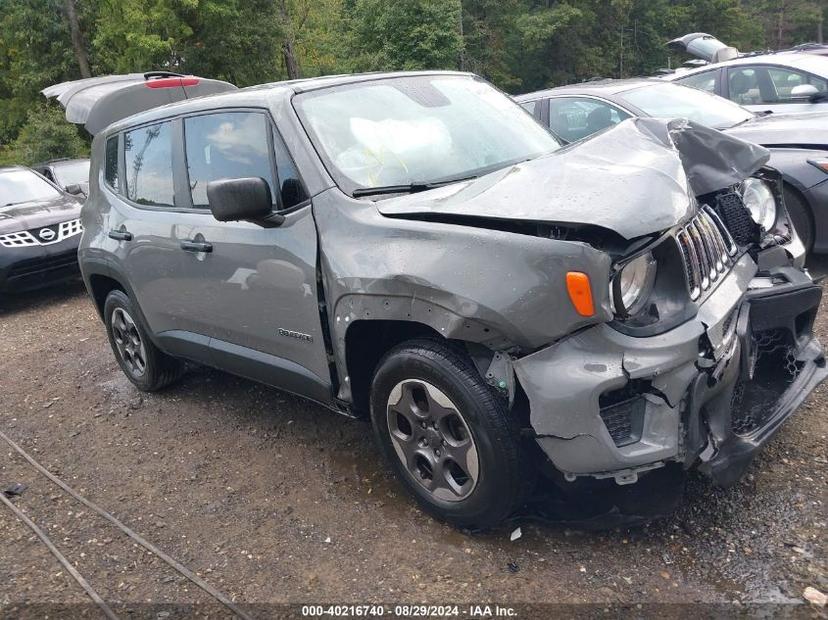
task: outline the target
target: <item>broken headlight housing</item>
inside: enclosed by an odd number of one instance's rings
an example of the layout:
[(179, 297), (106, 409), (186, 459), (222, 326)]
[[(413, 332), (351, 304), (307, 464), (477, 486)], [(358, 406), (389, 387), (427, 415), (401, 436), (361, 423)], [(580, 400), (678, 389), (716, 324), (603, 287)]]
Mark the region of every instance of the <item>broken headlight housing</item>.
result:
[(753, 220), (757, 224), (765, 231), (773, 231), (777, 217), (777, 206), (775, 197), (771, 188), (766, 182), (756, 178), (748, 178), (741, 184), (740, 193), (744, 204), (750, 213)]
[(616, 315), (624, 317), (638, 314), (644, 307), (652, 292), (656, 277), (657, 264), (652, 252), (646, 252), (625, 264), (611, 281), (611, 297)]

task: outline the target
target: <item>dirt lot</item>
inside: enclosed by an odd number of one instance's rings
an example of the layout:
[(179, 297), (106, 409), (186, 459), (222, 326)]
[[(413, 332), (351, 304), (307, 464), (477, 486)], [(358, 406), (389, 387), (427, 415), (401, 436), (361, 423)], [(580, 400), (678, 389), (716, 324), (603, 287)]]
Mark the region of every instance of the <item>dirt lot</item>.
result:
[[(93, 307), (78, 283), (61, 290), (0, 300), (0, 428), (61, 478), (237, 601), (248, 603), (527, 603), (726, 603), (801, 603), (806, 585), (828, 592), (826, 569), (828, 385), (822, 385), (751, 467), (748, 477), (736, 487), (723, 492), (699, 477), (691, 476), (681, 508), (670, 517), (642, 528), (599, 532), (579, 531), (561, 525), (524, 523), (520, 540), (510, 542), (510, 528), (483, 535), (463, 534), (422, 514), (386, 473), (371, 442), (367, 423), (345, 419), (300, 399), (212, 370), (196, 369), (174, 388), (151, 396), (137, 392), (116, 365)], [(29, 488), (14, 502), (42, 527), (96, 589), (119, 610), (133, 611), (144, 602), (208, 604), (210, 597), (45, 479), (0, 441), (0, 483), (22, 482)], [(27, 528), (0, 505), (0, 612), (15, 613), (21, 603), (87, 603), (86, 595)], [(824, 342), (828, 342), (828, 313), (817, 325)], [(801, 606), (797, 612), (820, 613), (816, 608)]]

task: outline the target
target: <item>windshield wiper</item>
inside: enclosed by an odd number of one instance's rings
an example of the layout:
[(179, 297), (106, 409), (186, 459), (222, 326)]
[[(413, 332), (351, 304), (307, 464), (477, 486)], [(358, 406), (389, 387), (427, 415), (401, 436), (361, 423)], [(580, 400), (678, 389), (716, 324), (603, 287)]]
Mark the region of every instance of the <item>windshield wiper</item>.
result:
[(427, 182), (414, 182), (407, 184), (359, 188), (356, 189), (351, 193), (354, 198), (366, 196), (399, 193), (416, 193), (429, 190), (464, 181), (475, 179), (477, 175), (473, 175), (454, 179)]

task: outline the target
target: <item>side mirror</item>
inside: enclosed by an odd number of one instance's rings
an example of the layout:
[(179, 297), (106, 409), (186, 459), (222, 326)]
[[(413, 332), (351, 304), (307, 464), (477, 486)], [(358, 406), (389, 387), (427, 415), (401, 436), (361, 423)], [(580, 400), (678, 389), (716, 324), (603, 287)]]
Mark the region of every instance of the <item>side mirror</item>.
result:
[(206, 190), (209, 206), (214, 218), (219, 221), (265, 220), (271, 215), (273, 207), (269, 185), (263, 178), (258, 177), (222, 179), (207, 183)]
[(70, 184), (64, 188), (67, 193), (77, 196), (80, 195), (85, 195), (82, 187), (78, 184)]
[(803, 99), (807, 100), (812, 98), (820, 93), (816, 86), (809, 84), (804, 84), (793, 87), (790, 94), (792, 99)]

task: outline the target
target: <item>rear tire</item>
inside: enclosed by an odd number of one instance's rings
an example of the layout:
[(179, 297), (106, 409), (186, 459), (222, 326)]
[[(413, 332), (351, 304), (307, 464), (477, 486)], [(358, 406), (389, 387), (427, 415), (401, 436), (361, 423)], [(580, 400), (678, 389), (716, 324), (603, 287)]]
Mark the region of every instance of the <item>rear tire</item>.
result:
[(415, 340), (396, 346), (379, 363), (373, 379), (371, 394), (371, 415), (374, 434), (381, 451), (406, 489), (429, 514), (460, 527), (480, 529), (496, 526), (521, 506), (534, 480), (533, 469), (528, 466), (527, 456), (521, 448), (519, 427), (507, 409), (505, 399), (484, 381), (463, 349), (428, 340)]
[(812, 220), (810, 211), (805, 202), (796, 191), (786, 186), (784, 189), (784, 195), (785, 205), (794, 227), (804, 246), (807, 253), (810, 253), (814, 242), (814, 233)]
[(130, 298), (121, 290), (113, 290), (106, 298), (103, 312), (107, 333), (113, 352), (120, 367), (129, 380), (140, 390), (150, 392), (159, 390), (178, 380), (183, 375), (185, 368), (182, 361), (164, 354), (151, 341)]

